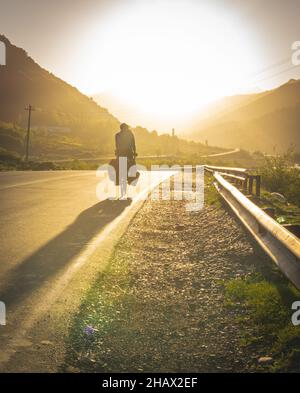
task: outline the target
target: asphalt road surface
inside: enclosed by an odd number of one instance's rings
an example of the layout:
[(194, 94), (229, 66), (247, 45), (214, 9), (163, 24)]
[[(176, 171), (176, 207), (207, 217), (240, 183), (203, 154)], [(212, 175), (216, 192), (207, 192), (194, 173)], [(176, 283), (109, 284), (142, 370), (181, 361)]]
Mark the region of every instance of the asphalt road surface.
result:
[[(141, 196), (147, 194), (148, 189), (171, 175), (171, 172), (158, 172), (151, 180), (151, 184), (142, 181), (148, 173), (142, 173), (139, 182), (138, 194), (131, 200), (119, 201), (108, 200), (105, 195), (96, 196), (96, 190), (100, 180), (94, 171), (58, 171), (54, 172), (0, 172), (0, 244), (1, 248), (0, 259), (0, 301), (5, 302), (7, 313), (7, 326), (0, 326), (0, 340), (1, 344), (0, 365), (6, 363), (15, 352), (26, 346), (26, 326), (23, 322), (36, 313), (39, 303), (45, 302), (45, 295), (55, 287), (54, 280), (65, 275), (71, 276), (74, 268), (88, 263), (95, 249), (101, 247), (101, 242), (106, 235), (106, 231), (114, 225), (119, 226), (120, 220), (126, 217), (138, 202), (141, 203)], [(20, 337), (20, 325), (22, 325), (22, 341)], [(66, 279), (60, 285), (67, 285)]]

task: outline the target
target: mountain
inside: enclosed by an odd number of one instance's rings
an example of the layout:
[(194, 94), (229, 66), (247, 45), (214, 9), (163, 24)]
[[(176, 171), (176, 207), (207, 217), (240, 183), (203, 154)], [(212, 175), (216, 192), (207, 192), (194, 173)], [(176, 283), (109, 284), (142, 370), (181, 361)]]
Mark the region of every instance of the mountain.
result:
[(237, 147), (249, 150), (259, 150), (272, 153), (275, 147), (277, 152), (284, 152), (292, 145), (300, 152), (300, 80), (290, 80), (289, 82), (275, 89), (263, 93), (225, 98), (218, 103), (211, 112), (209, 110), (206, 118), (199, 118), (190, 127), (190, 137), (196, 140), (208, 140), (209, 144), (213, 144), (228, 148), (235, 148)]
[[(87, 96), (41, 67), (28, 55), (24, 49), (14, 46), (4, 35), (0, 35), (0, 40), (6, 44), (6, 66), (0, 66), (0, 150), (24, 155), (24, 141), (26, 132), (28, 113), (25, 109), (30, 103), (34, 108), (31, 124), (32, 128), (30, 144), (30, 152), (33, 157), (51, 159), (94, 156), (113, 154), (114, 150), (114, 136), (119, 127), (119, 120)], [(158, 135), (156, 131), (150, 132), (142, 127), (135, 127), (134, 131), (139, 153), (145, 155), (162, 155), (182, 153), (187, 154), (208, 154), (222, 151), (222, 149), (211, 148), (199, 143), (195, 143), (167, 135)]]
[(51, 129), (61, 127), (61, 130), (70, 129), (74, 135), (86, 139), (98, 133), (98, 137), (111, 135), (119, 126), (119, 121), (105, 109), (70, 85), (39, 66), (24, 50), (13, 45), (10, 42), (5, 36), (0, 35), (0, 40), (5, 43), (7, 56), (7, 65), (0, 68), (0, 120), (17, 124), (21, 126), (26, 126), (28, 114), (24, 109), (30, 103), (35, 109), (33, 116), (33, 125), (36, 127), (43, 127)]

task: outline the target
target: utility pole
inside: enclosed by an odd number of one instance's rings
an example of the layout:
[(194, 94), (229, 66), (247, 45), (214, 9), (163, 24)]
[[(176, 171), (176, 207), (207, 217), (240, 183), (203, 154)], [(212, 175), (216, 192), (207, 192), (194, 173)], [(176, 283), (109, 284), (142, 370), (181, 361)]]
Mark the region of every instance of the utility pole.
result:
[(28, 111), (28, 125), (27, 130), (26, 143), (25, 160), (27, 162), (28, 162), (29, 152), (29, 146), (30, 136), (31, 118), (31, 112), (34, 111), (34, 108), (29, 104), (28, 108), (25, 108), (26, 111)]

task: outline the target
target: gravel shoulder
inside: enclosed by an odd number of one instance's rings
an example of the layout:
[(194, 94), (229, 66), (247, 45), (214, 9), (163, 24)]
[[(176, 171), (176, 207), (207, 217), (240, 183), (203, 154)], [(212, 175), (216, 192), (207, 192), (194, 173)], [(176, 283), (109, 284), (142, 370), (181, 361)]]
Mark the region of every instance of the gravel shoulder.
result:
[(259, 364), (258, 358), (271, 356), (272, 342), (264, 339), (254, 345), (245, 345), (245, 329), (254, 334), (257, 327), (241, 303), (229, 304), (226, 284), (236, 280), (247, 280), (260, 275), (276, 282), (279, 276), (287, 286), (285, 281), (269, 259), (259, 250), (229, 211), (219, 203), (206, 205), (200, 212), (188, 212), (185, 207), (186, 201), (152, 201), (148, 200), (134, 218), (130, 226), (118, 244), (106, 270), (100, 274), (98, 279), (85, 298), (72, 324), (67, 342), (68, 350), (62, 371), (75, 372), (234, 372), (270, 371), (273, 364)]

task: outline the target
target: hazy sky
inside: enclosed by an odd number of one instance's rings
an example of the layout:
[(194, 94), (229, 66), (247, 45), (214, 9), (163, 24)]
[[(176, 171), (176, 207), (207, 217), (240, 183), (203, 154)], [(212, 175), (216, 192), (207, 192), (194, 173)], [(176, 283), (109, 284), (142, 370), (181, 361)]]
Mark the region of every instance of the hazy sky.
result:
[(206, 103), (225, 95), (271, 88), (292, 78), (300, 78), (300, 67), (291, 67), (292, 42), (300, 41), (300, 0), (50, 0), (0, 0), (0, 32), (8, 37), (12, 43), (23, 48), (43, 67), (90, 95), (100, 93), (101, 103), (122, 120), (160, 130), (183, 124), (186, 116), (190, 116)]

